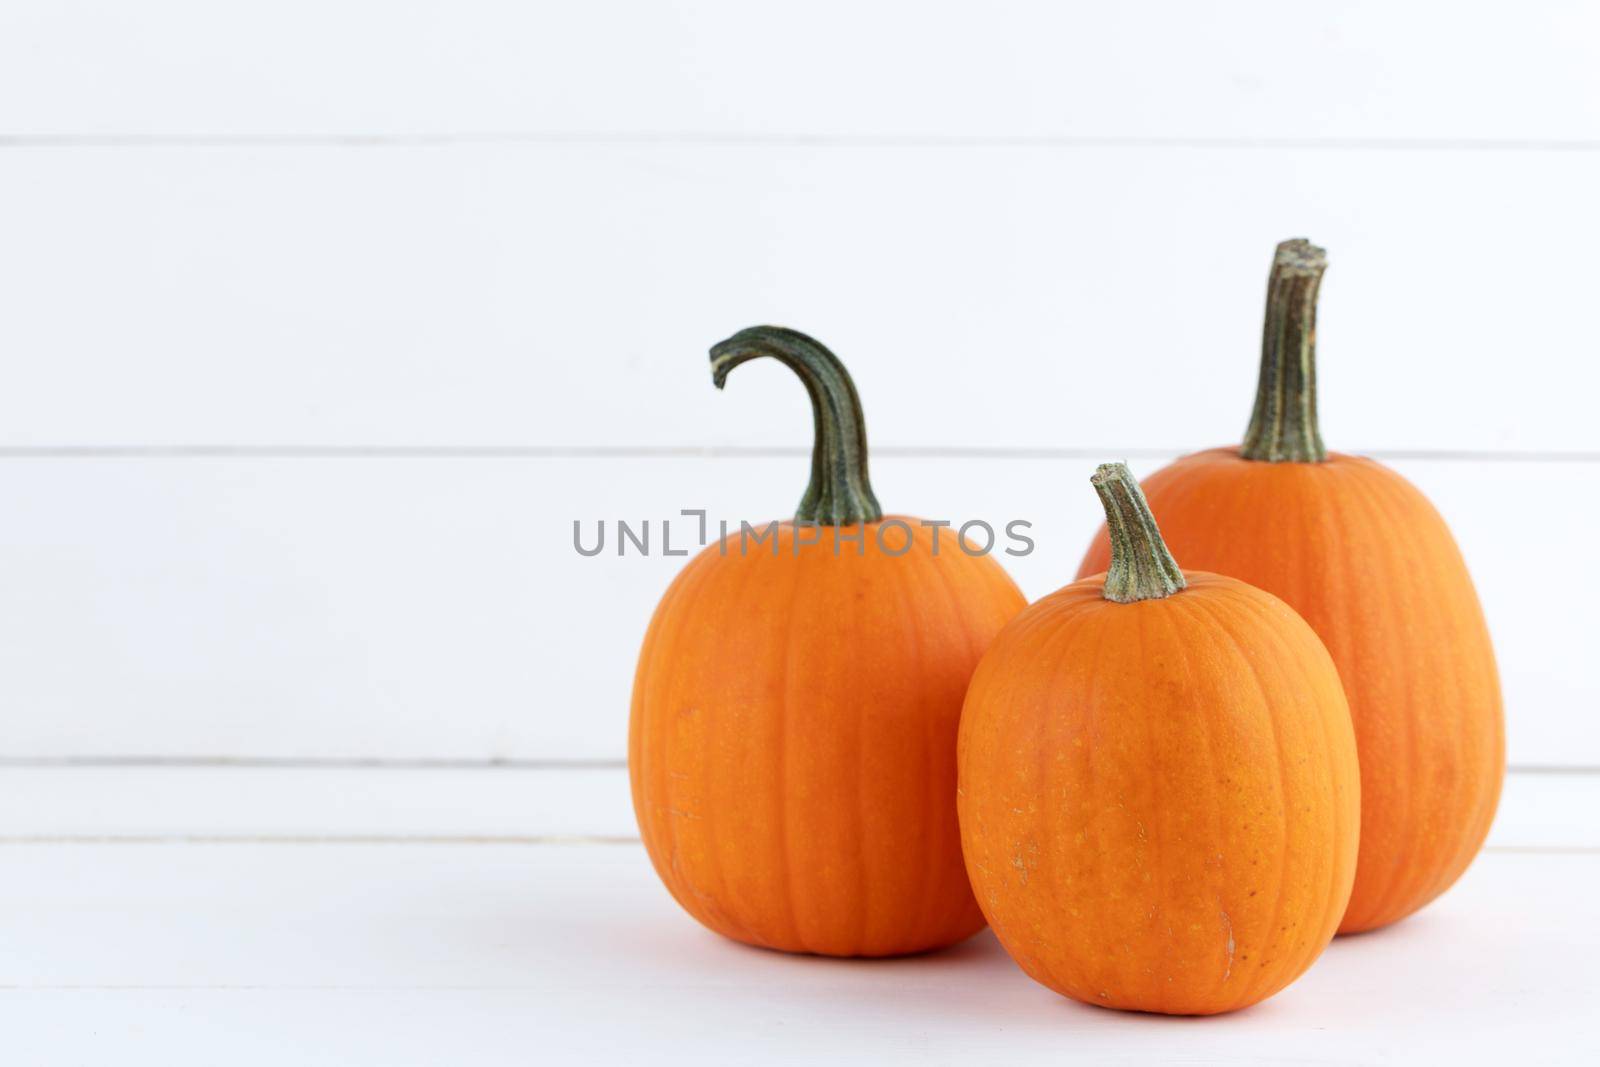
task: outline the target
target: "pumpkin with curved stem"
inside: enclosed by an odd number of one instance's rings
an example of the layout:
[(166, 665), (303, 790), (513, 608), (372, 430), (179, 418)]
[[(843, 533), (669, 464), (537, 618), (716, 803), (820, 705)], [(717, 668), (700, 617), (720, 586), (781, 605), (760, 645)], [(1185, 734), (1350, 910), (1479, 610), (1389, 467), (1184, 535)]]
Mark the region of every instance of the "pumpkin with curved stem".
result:
[[(1300, 613), (1319, 634), (1340, 669), (1354, 721), (1362, 772), (1362, 832), (1355, 888), (1341, 933), (1386, 926), (1419, 909), (1454, 883), (1479, 851), (1494, 817), (1504, 770), (1504, 729), (1500, 690), (1490, 638), (1470, 576), (1446, 524), (1423, 495), (1398, 474), (1375, 461), (1326, 451), (1317, 424), (1315, 348), (1316, 300), (1326, 261), (1323, 251), (1300, 239), (1279, 245), (1270, 278), (1260, 378), (1254, 410), (1243, 447), (1207, 450), (1181, 459), (1147, 478), (1142, 486), (1173, 549), (1186, 564), (1229, 575), (1278, 595)], [(1082, 562), (1080, 576), (1105, 568), (1111, 543), (1102, 529)]]
[(1004, 947), (1030, 976), (1061, 993), (1093, 1005), (1175, 1014), (1211, 1014), (1247, 1007), (1283, 988), (1309, 966), (1332, 938), (1349, 895), (1355, 867), (1360, 783), (1348, 710), (1333, 661), (1306, 623), (1277, 598), (1231, 578), (1177, 568), (1127, 467), (1108, 463), (1092, 479), (1106, 509), (1113, 549), (1107, 575), (1078, 581), (1027, 608), (997, 636), (971, 680), (959, 737), (959, 817), (968, 869), (982, 909)]
[(913, 519), (884, 519), (869, 483), (864, 425), (855, 388), (837, 358), (819, 343), (795, 331), (757, 326), (712, 348), (713, 381), (720, 388), (731, 369), (754, 357), (773, 357), (795, 370), (810, 394), (816, 421), (811, 480), (795, 517), (759, 543), (741, 532), (703, 550), (672, 583), (650, 623), (635, 675), (628, 763), (636, 815), (652, 863), (672, 894), (695, 919), (730, 938), (771, 948), (845, 956), (883, 956), (933, 949), (968, 937), (984, 924), (963, 869), (954, 804), (956, 729), (967, 681), (994, 633), (1024, 605), (1023, 596), (995, 560), (963, 551)]

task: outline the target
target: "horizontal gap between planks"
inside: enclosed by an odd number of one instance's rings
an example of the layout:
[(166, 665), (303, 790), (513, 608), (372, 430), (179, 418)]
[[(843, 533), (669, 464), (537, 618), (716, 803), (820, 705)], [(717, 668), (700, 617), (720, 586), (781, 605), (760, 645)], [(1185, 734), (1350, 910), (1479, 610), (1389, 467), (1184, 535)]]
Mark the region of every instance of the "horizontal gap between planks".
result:
[(1451, 138), (1331, 138), (926, 134), (755, 134), (699, 132), (594, 132), (487, 131), (474, 133), (356, 134), (0, 134), (0, 148), (436, 148), (518, 145), (560, 147), (648, 147), (907, 149), (1087, 149), (1092, 150), (1171, 149), (1269, 151), (1286, 150), (1437, 152), (1600, 152), (1600, 139)]
[[(201, 445), (42, 445), (38, 446), (0, 446), (0, 459), (517, 459), (783, 458), (810, 456), (809, 447), (683, 446), (447, 446)], [(877, 446), (872, 453), (879, 457), (950, 459), (1090, 459), (1113, 455), (1129, 458), (1156, 459), (1179, 455), (1185, 448), (1115, 447), (1017, 447)], [(1600, 450), (1553, 450), (1367, 449), (1353, 448), (1346, 451), (1379, 459), (1466, 462), (1547, 463), (1600, 463)]]
[(324, 845), (351, 846), (380, 845), (519, 845), (639, 845), (642, 840), (636, 835), (554, 834), (518, 835), (430, 834), (262, 835), (258, 834), (49, 834), (43, 835), (0, 835), (0, 846), (15, 845)]
[[(144, 756), (93, 755), (89, 756), (0, 756), (0, 768), (202, 768), (438, 770), (625, 770), (628, 762), (623, 758), (501, 758), (479, 759), (450, 758), (182, 756)], [(1507, 773), (1522, 775), (1600, 775), (1600, 765), (1507, 764)]]
[(96, 755), (92, 756), (0, 756), (0, 768), (222, 768), (299, 769), (460, 770), (471, 769), (496, 770), (605, 770), (626, 769), (626, 760), (622, 758), (552, 758), (506, 759), (325, 757), (171, 756), (134, 756)]
[[(294, 846), (626, 846), (643, 844), (637, 835), (470, 835), (433, 834), (429, 835), (386, 834), (315, 835), (189, 834), (106, 834), (68, 835), (0, 835), (0, 846), (214, 845)], [(1509, 855), (1600, 855), (1600, 846), (1484, 845), (1482, 852)]]
[(282, 993), (474, 993), (542, 993), (551, 991), (552, 984), (534, 985), (400, 984), (396, 985), (241, 984), (0, 984), (0, 993), (125, 993), (206, 993), (259, 992)]

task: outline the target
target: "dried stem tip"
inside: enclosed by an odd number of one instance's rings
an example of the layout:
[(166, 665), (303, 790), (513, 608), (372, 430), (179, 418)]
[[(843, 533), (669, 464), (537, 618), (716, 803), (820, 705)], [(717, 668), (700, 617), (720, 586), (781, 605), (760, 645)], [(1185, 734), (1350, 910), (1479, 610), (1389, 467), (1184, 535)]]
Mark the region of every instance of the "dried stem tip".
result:
[(1124, 463), (1107, 463), (1099, 466), (1091, 479), (1104, 507), (1111, 548), (1111, 561), (1103, 588), (1103, 597), (1118, 604), (1167, 597), (1186, 588), (1184, 575), (1164, 543), (1141, 489)]
[(1240, 455), (1247, 460), (1274, 462), (1323, 462), (1327, 456), (1318, 425), (1316, 382), (1316, 319), (1318, 292), (1327, 263), (1325, 251), (1300, 238), (1278, 244), (1269, 279), (1257, 396)]

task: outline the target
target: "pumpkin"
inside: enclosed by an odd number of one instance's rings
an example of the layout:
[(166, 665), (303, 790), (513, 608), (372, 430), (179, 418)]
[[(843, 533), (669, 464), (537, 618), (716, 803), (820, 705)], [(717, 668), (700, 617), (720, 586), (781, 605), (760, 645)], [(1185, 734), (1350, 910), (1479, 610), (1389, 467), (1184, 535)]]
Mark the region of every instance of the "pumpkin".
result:
[(1003, 946), (1029, 976), (1060, 993), (1097, 1006), (1175, 1014), (1213, 1014), (1246, 1007), (1279, 991), (1307, 968), (1332, 939), (1348, 898), (1356, 864), (1360, 782), (1350, 718), (1335, 666), (1313, 631), (1282, 601), (1236, 579), (1178, 568), (1126, 466), (1107, 463), (1093, 476), (1113, 534), (1108, 573), (1075, 582), (1027, 608), (997, 636), (971, 681), (960, 728), (958, 810), (967, 867), (983, 911)]
[(814, 405), (815, 431), (811, 479), (795, 518), (756, 543), (743, 527), (697, 555), (671, 584), (651, 620), (639, 658), (632, 700), (628, 767), (641, 835), (657, 873), (683, 908), (716, 933), (757, 946), (837, 956), (886, 956), (928, 950), (965, 939), (984, 925), (963, 868), (954, 800), (956, 730), (967, 681), (991, 638), (1026, 602), (1000, 565), (911, 518), (883, 517), (869, 482), (864, 425), (856, 390), (840, 361), (818, 342), (792, 330), (757, 326), (711, 349), (713, 380), (720, 389), (731, 369), (752, 358), (772, 356), (800, 376)]
[[(1326, 261), (1323, 251), (1302, 239), (1279, 245), (1270, 277), (1260, 377), (1253, 415), (1242, 447), (1214, 449), (1187, 456), (1148, 477), (1142, 485), (1172, 549), (1185, 564), (1235, 577), (1281, 597), (1313, 626), (1339, 666), (1353, 716), (1362, 772), (1362, 833), (1355, 887), (1342, 933), (1382, 927), (1418, 910), (1453, 884), (1478, 852), (1493, 820), (1504, 771), (1504, 729), (1500, 688), (1489, 633), (1467, 568), (1446, 524), (1422, 493), (1393, 471), (1373, 460), (1326, 451), (1319, 432), (1316, 401), (1315, 330), (1317, 296)], [(1103, 529), (1085, 556), (1080, 576), (1105, 568), (1111, 545)]]

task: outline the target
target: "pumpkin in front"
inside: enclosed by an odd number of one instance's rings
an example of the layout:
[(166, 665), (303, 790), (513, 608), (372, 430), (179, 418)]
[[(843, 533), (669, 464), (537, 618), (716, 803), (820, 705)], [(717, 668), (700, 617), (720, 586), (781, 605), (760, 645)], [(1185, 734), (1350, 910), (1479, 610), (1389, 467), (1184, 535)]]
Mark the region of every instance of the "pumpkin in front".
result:
[[(1170, 547), (1188, 565), (1238, 578), (1282, 598), (1317, 631), (1340, 671), (1353, 716), (1362, 773), (1362, 830), (1355, 888), (1340, 932), (1357, 932), (1390, 924), (1423, 907), (1457, 880), (1480, 849), (1495, 814), (1504, 772), (1504, 729), (1500, 687), (1488, 629), (1467, 567), (1445, 522), (1421, 492), (1394, 471), (1373, 460), (1326, 451), (1317, 424), (1315, 376), (1315, 304), (1325, 261), (1322, 251), (1301, 240), (1280, 245), (1270, 281), (1261, 375), (1253, 418), (1243, 447), (1214, 449), (1187, 456), (1144, 479), (1143, 488)], [(1110, 541), (1102, 528), (1079, 569), (1080, 578), (1106, 568)]]
[(1229, 577), (1177, 570), (1129, 473), (1117, 464), (1103, 466), (1095, 476), (1122, 547), (1107, 576), (1078, 581), (1026, 609), (997, 637), (971, 681), (960, 730), (958, 807), (967, 865), (981, 908), (1006, 950), (1030, 976), (1064, 995), (1105, 1007), (1177, 1014), (1210, 1014), (1240, 1009), (1272, 995), (1299, 976), (1331, 941), (1347, 902), (1355, 870), (1361, 788), (1349, 715), (1335, 667), (1310, 627), (1277, 598)]
[(671, 584), (649, 626), (635, 675), (628, 761), (636, 816), (654, 867), (676, 900), (703, 925), (733, 939), (770, 948), (842, 956), (885, 956), (929, 950), (965, 939), (984, 925), (963, 868), (954, 802), (956, 732), (967, 681), (991, 638), (1025, 603), (997, 562), (961, 551), (950, 530), (938, 531), (907, 518), (882, 518), (866, 477), (865, 439), (853, 386), (835, 357), (816, 342), (792, 331), (756, 327), (712, 349), (717, 384), (736, 363), (763, 354), (781, 359), (800, 374), (815, 402), (818, 432), (812, 479), (796, 522), (742, 529), (702, 551)]

